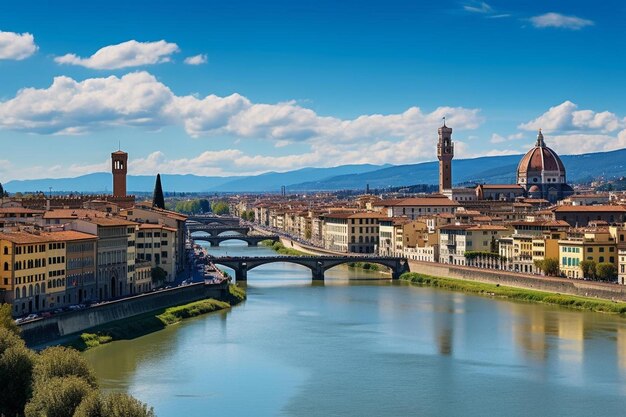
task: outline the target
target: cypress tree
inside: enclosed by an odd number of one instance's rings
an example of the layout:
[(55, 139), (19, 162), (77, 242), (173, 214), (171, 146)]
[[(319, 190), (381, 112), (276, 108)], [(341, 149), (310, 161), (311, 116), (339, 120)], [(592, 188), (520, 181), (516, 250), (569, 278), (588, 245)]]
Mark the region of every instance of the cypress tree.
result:
[(153, 207), (159, 208), (161, 209), (165, 209), (164, 195), (163, 194), (160, 176), (160, 174), (157, 174), (155, 188), (154, 187), (153, 200), (153, 204), (152, 202)]

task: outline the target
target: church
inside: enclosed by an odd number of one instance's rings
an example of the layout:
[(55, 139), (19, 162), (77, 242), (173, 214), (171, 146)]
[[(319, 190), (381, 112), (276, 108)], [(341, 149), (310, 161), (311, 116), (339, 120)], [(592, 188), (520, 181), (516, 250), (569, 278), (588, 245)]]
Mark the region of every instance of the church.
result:
[(543, 135), (540, 128), (535, 145), (523, 156), (518, 165), (516, 178), (518, 184), (481, 184), (474, 188), (452, 188), (452, 161), (454, 154), (454, 144), (451, 139), (452, 129), (446, 126), (444, 121), (443, 125), (438, 130), (437, 154), (439, 161), (439, 192), (454, 201), (489, 200), (499, 200), (510, 201), (522, 197), (545, 200), (554, 203), (573, 194), (573, 189), (567, 184), (565, 168), (559, 156), (550, 148), (546, 146)]

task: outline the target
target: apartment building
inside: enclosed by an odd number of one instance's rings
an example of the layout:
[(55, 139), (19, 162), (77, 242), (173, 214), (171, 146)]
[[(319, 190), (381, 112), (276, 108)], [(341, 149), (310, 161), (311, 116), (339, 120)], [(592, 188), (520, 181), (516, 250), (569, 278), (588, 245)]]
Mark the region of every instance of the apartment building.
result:
[(174, 280), (176, 276), (176, 229), (160, 224), (144, 223), (139, 225), (137, 230), (135, 247), (137, 259), (140, 261), (150, 262), (152, 267), (161, 267), (167, 274), (166, 281), (170, 282)]
[(498, 242), (511, 230), (506, 227), (497, 225), (460, 224), (442, 226), (438, 229), (439, 233), (439, 262), (448, 264), (459, 265), (467, 265), (465, 252), (480, 252), (497, 253), (498, 249)]
[(328, 249), (343, 252), (368, 253), (376, 253), (379, 239), (379, 220), (386, 218), (379, 213), (367, 212), (336, 212), (324, 214), (324, 229), (323, 233), (324, 247)]

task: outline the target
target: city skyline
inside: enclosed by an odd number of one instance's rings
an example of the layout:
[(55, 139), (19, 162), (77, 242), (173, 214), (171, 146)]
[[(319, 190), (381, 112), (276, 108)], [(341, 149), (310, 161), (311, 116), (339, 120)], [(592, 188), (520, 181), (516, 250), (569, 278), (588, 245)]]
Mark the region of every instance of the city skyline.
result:
[(624, 57), (616, 53), (624, 39), (621, 27), (626, 6), (615, 1), (592, 7), (586, 2), (554, 2), (548, 7), (535, 2), (514, 7), (500, 2), (441, 2), (426, 4), (325, 3), (306, 5), (275, 1), (261, 7), (253, 2), (241, 2), (236, 6), (180, 2), (175, 9), (165, 1), (127, 5), (114, 1), (106, 11), (93, 5), (35, 3), (31, 10), (9, 3), (0, 17), (0, 73), (6, 82), (0, 83), (0, 137), (4, 146), (0, 161), (0, 180), (70, 176), (110, 171), (109, 153), (120, 146), (130, 154), (129, 174), (173, 173), (207, 175), (233, 175), (361, 163), (404, 164), (435, 160), (436, 129), (444, 116), (455, 132), (455, 151), (457, 158), (524, 153), (534, 141), (538, 127), (543, 129), (548, 145), (563, 155), (626, 148), (626, 109), (618, 88)]

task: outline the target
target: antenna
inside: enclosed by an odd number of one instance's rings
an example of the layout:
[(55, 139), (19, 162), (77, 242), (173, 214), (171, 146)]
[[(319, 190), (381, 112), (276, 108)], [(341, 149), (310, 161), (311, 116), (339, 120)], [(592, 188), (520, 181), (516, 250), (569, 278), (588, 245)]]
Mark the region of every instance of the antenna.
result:
[(121, 151), (121, 140), (118, 140), (118, 151)]

